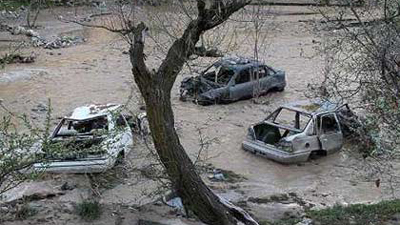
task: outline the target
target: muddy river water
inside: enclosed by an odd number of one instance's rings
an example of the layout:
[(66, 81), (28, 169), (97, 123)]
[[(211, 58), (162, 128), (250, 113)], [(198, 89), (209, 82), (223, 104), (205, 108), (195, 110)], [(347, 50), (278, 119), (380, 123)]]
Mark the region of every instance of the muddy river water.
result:
[[(295, 192), (305, 200), (318, 205), (332, 205), (336, 203), (352, 203), (376, 201), (392, 197), (388, 184), (384, 180), (378, 189), (373, 181), (379, 177), (369, 177), (358, 169), (361, 159), (352, 150), (352, 146), (346, 146), (342, 152), (297, 165), (283, 165), (241, 150), (241, 143), (244, 139), (249, 125), (263, 119), (280, 104), (305, 98), (308, 83), (320, 80), (323, 61), (320, 57), (307, 57), (315, 54), (314, 48), (318, 40), (313, 33), (310, 25), (297, 20), (313, 18), (313, 15), (280, 15), (273, 18), (274, 28), (268, 37), (268, 46), (260, 55), (269, 65), (286, 71), (287, 87), (283, 92), (269, 94), (260, 98), (257, 104), (250, 100), (241, 101), (227, 105), (198, 106), (190, 102), (179, 102), (178, 87), (183, 77), (191, 75), (187, 67), (180, 75), (173, 89), (172, 100), (176, 121), (176, 126), (182, 142), (190, 156), (195, 157), (199, 147), (199, 138), (197, 129), (201, 127), (203, 135), (216, 139), (206, 151), (210, 161), (215, 167), (233, 171), (245, 177), (245, 181), (239, 183), (240, 195), (229, 195), (234, 200), (245, 197), (267, 196), (279, 193)], [(32, 109), (40, 103), (46, 103), (47, 99), (51, 99), (54, 117), (65, 115), (76, 107), (90, 103), (106, 103), (110, 102), (123, 103), (128, 99), (133, 83), (128, 55), (121, 53), (128, 46), (118, 36), (102, 30), (90, 29), (69, 24), (65, 28), (57, 22), (52, 23), (46, 18), (40, 19), (56, 32), (68, 32), (84, 34), (87, 42), (76, 46), (55, 50), (48, 50), (36, 48), (27, 51), (35, 51), (38, 56), (36, 63), (26, 65), (20, 64), (8, 65), (0, 71), (0, 78), (16, 72), (25, 71), (28, 75), (19, 79), (4, 80), (0, 84), (0, 97), (5, 105), (15, 112), (27, 114), (39, 121), (44, 116)], [(251, 38), (239, 32), (239, 46), (234, 53), (253, 56)], [(275, 10), (295, 12), (309, 9), (284, 7)], [(120, 186), (118, 193), (129, 199), (129, 192), (124, 192), (124, 186)], [(155, 58), (150, 57), (147, 62), (151, 65)], [(46, 28), (38, 32), (46, 32)]]

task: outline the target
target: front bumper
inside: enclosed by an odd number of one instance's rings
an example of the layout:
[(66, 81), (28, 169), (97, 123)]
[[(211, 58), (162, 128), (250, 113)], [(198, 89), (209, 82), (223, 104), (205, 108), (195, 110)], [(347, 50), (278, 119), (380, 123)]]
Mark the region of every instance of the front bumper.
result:
[(309, 151), (301, 152), (296, 152), (292, 153), (281, 150), (271, 145), (263, 144), (261, 144), (256, 141), (249, 140), (245, 140), (242, 144), (243, 149), (250, 152), (260, 155), (278, 162), (287, 164), (294, 163), (304, 162), (308, 160), (310, 153)]
[(75, 161), (56, 161), (41, 163), (37, 163), (33, 165), (33, 170), (40, 171), (54, 173), (98, 173), (103, 172), (113, 167), (116, 161), (109, 158), (104, 159), (95, 159), (91, 160), (91, 159)]

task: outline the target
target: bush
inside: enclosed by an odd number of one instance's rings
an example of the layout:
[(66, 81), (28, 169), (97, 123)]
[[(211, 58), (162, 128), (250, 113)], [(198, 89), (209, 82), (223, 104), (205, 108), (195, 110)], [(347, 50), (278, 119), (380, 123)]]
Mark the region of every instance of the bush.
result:
[(400, 213), (400, 200), (393, 200), (391, 201), (383, 201), (376, 204), (357, 204), (346, 206), (336, 205), (331, 208), (320, 210), (312, 210), (307, 213), (309, 217), (320, 224), (341, 225), (354, 224), (354, 225), (377, 224), (383, 224), (392, 218), (396, 214)]
[(100, 206), (99, 202), (95, 201), (84, 200), (83, 202), (79, 203), (76, 207), (77, 214), (83, 219), (89, 221), (94, 220), (99, 218), (101, 214), (101, 204)]

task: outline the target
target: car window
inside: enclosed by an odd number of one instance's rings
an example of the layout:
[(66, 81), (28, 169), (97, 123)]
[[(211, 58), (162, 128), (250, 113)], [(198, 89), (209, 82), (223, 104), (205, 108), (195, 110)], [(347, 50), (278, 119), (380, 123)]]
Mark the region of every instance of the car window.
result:
[(92, 119), (80, 121), (81, 120), (71, 120), (65, 119), (62, 123), (61, 128), (60, 128), (55, 136), (64, 136), (85, 135), (91, 135), (95, 133), (106, 132), (107, 132), (108, 128), (108, 121), (106, 116), (102, 117), (97, 117)]
[(235, 80), (235, 84), (238, 84), (245, 83), (250, 81), (250, 70), (248, 69), (244, 70), (242, 70), (236, 78)]
[(264, 77), (268, 76), (268, 75), (264, 67), (260, 67), (256, 68), (253, 68), (253, 80), (256, 80), (257, 78), (260, 79)]
[(339, 125), (336, 119), (335, 118), (334, 114), (327, 114), (329, 115), (324, 115), (320, 117), (318, 126), (320, 129), (321, 134), (334, 133), (339, 132), (340, 130)]
[(271, 121), (276, 124), (278, 124), (291, 128), (302, 130), (306, 127), (309, 122), (311, 118), (309, 115), (305, 114), (292, 110), (284, 108), (282, 108), (276, 116), (269, 119)]
[(223, 85), (227, 84), (235, 74), (234, 72), (231, 68), (227, 67), (219, 67), (221, 66), (215, 67), (214, 66), (212, 67), (204, 73), (203, 77), (210, 81)]

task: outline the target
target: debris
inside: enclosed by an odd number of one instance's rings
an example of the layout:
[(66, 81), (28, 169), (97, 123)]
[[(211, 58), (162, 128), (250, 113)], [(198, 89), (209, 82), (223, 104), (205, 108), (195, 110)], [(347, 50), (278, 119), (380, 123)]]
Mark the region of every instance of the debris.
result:
[(81, 43), (86, 42), (86, 39), (81, 37), (75, 36), (63, 36), (57, 37), (53, 40), (47, 40), (39, 35), (40, 34), (31, 29), (27, 29), (21, 26), (14, 26), (14, 27), (2, 24), (0, 28), (2, 29), (6, 29), (8, 31), (13, 35), (24, 35), (30, 38), (33, 45), (33, 46), (38, 47), (42, 47), (46, 49), (56, 49), (68, 47)]
[(213, 174), (207, 177), (212, 181), (225, 181), (226, 179), (224, 175), (221, 170), (217, 169), (214, 169), (213, 172)]
[(303, 220), (295, 224), (296, 225), (312, 225), (313, 224), (313, 220), (312, 220), (308, 218), (303, 218)]
[(29, 56), (23, 56), (19, 54), (6, 54), (1, 58), (0, 59), (0, 64), (4, 64), (21, 63), (31, 63), (35, 62), (36, 58), (36, 57), (35, 53), (31, 52), (33, 53)]
[(71, 185), (67, 182), (66, 182), (59, 188), (63, 191), (70, 190), (72, 190), (76, 188), (76, 185)]
[(163, 197), (162, 200), (164, 203), (165, 204), (173, 208), (177, 211), (178, 214), (184, 215), (186, 214), (185, 211), (184, 204), (183, 206), (182, 200), (177, 194), (176, 192), (171, 192)]
[(33, 40), (35, 46), (40, 47), (40, 46), (46, 49), (56, 49), (68, 47), (81, 43), (86, 42), (86, 39), (85, 39), (81, 37), (77, 37), (64, 36), (60, 37), (57, 37), (55, 40), (51, 41), (46, 41), (42, 39), (38, 38)]
[(37, 112), (46, 112), (48, 110), (46, 105), (42, 104), (44, 103), (39, 103), (36, 107), (31, 109), (32, 111)]

